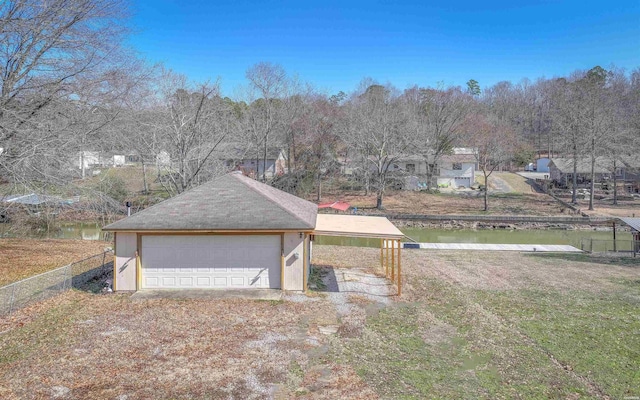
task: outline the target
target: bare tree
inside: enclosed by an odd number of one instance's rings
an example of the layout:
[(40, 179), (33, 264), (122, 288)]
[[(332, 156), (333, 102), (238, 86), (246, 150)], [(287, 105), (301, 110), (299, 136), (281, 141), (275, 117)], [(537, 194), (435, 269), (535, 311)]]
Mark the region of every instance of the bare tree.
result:
[(64, 128), (69, 123), (64, 112), (64, 102), (79, 100), (84, 87), (90, 82), (103, 82), (112, 66), (118, 66), (122, 61), (121, 43), (126, 31), (123, 23), (126, 11), (126, 5), (120, 0), (54, 0), (46, 2), (34, 1), (8, 0), (0, 3), (0, 149), (0, 167), (4, 173), (13, 176), (20, 172), (31, 171), (35, 172), (64, 152), (68, 143)]
[(474, 154), (479, 168), (483, 173), (485, 182), (484, 199), (484, 211), (488, 211), (489, 178), (496, 169), (512, 158), (513, 152), (517, 144), (517, 138), (513, 129), (506, 123), (493, 116), (486, 116), (476, 113), (468, 117), (465, 122), (466, 129), (467, 133), (465, 142), (474, 148)]
[(565, 153), (572, 156), (573, 169), (572, 178), (572, 203), (577, 204), (577, 167), (579, 159), (584, 154), (585, 140), (584, 136), (581, 130), (582, 121), (581, 116), (582, 111), (581, 106), (576, 100), (577, 94), (577, 88), (573, 81), (570, 81), (564, 78), (559, 78), (554, 81), (553, 88), (551, 93), (553, 108), (553, 132), (557, 135)]
[(376, 208), (382, 209), (384, 196), (390, 167), (400, 158), (412, 141), (405, 129), (406, 117), (401, 108), (401, 103), (394, 88), (374, 84), (367, 87), (364, 93), (354, 95), (348, 106), (349, 117), (351, 121), (347, 135), (344, 139), (358, 152), (358, 156), (366, 163), (366, 170), (372, 169), (377, 187)]
[(403, 97), (410, 112), (408, 120), (407, 131), (411, 130), (410, 136), (415, 139), (415, 147), (422, 155), (426, 162), (427, 184), (429, 188), (433, 183), (436, 167), (442, 156), (451, 152), (458, 135), (462, 133), (462, 125), (466, 116), (471, 110), (473, 99), (470, 94), (464, 93), (459, 87), (419, 89), (415, 87), (406, 91)]
[(261, 151), (263, 156), (262, 180), (266, 182), (266, 167), (267, 153), (270, 143), (270, 141), (277, 132), (277, 125), (281, 121), (278, 116), (278, 112), (282, 105), (281, 101), (286, 93), (287, 85), (287, 76), (285, 70), (279, 65), (266, 62), (261, 62), (248, 69), (246, 73), (246, 77), (249, 81), (251, 89), (254, 91), (253, 99), (250, 103), (248, 118), (248, 128), (258, 153)]
[(580, 105), (583, 115), (581, 119), (582, 123), (584, 135), (587, 140), (587, 146), (591, 164), (590, 183), (589, 210), (594, 210), (595, 182), (595, 167), (598, 156), (602, 155), (605, 141), (611, 138), (613, 122), (609, 116), (612, 112), (610, 105), (612, 104), (608, 95), (606, 86), (607, 82), (607, 71), (598, 66), (589, 70), (582, 79), (576, 82), (578, 89), (579, 97), (574, 101)]
[(338, 143), (337, 126), (339, 109), (337, 104), (322, 97), (317, 97), (310, 105), (309, 111), (304, 119), (300, 121), (299, 127), (303, 134), (300, 139), (298, 152), (299, 156), (299, 164), (307, 174), (313, 175), (316, 191), (316, 201), (321, 201), (322, 195), (322, 181), (324, 176), (330, 172), (335, 164)]
[(181, 193), (198, 183), (203, 173), (205, 181), (211, 173), (215, 172), (212, 155), (231, 130), (231, 111), (227, 105), (219, 96), (219, 83), (192, 85), (187, 82), (186, 77), (170, 71), (163, 71), (159, 88), (161, 97), (154, 129), (157, 139), (160, 143), (158, 155), (163, 151), (168, 152), (171, 158), (171, 163), (163, 163), (164, 172), (161, 181), (169, 193)]

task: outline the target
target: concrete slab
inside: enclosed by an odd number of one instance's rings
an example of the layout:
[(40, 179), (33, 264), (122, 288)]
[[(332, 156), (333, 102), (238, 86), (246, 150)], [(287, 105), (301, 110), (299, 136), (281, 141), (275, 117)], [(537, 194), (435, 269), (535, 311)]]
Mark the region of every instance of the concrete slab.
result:
[(276, 289), (160, 289), (157, 290), (147, 289), (135, 292), (131, 297), (132, 300), (157, 299), (208, 299), (212, 300), (217, 299), (238, 299), (261, 300), (280, 300), (283, 294), (282, 290)]
[(582, 252), (581, 250), (569, 245), (530, 244), (489, 244), (467, 243), (403, 243), (403, 247), (408, 249), (411, 248), (449, 250), (467, 250), (490, 251), (513, 251), (536, 252)]
[(536, 179), (548, 179), (550, 173), (548, 172), (528, 172), (524, 171), (526, 172), (516, 172), (517, 174), (529, 179), (535, 180)]

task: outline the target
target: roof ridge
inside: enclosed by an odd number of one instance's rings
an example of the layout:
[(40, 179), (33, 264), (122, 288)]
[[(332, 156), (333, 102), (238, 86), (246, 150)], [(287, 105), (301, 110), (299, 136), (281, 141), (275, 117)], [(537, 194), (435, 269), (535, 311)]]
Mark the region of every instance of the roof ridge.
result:
[[(309, 223), (302, 219), (296, 214), (285, 208), (271, 197), (270, 195), (266, 195), (266, 193), (260, 191), (255, 187), (249, 184), (239, 177), (242, 177), (248, 179), (253, 179), (246, 176), (242, 174), (229, 174), (233, 177), (251, 190), (265, 198), (270, 202), (276, 205), (280, 209), (284, 211), (288, 214), (292, 216), (297, 220), (301, 222), (305, 225)], [(300, 198), (282, 190), (281, 192), (298, 200), (307, 201), (307, 200)], [(254, 180), (257, 184), (258, 183), (262, 184), (270, 188), (276, 190), (280, 190), (261, 182)], [(312, 204), (314, 203), (308, 202)]]

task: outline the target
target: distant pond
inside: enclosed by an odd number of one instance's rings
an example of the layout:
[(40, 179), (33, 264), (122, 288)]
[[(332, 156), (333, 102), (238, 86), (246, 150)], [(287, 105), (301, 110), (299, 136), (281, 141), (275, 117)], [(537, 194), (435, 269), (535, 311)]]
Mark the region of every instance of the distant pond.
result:
[[(94, 223), (63, 223), (58, 225), (58, 228), (49, 232), (35, 233), (31, 237), (38, 238), (73, 239), (92, 240), (108, 240), (110, 237), (109, 233), (101, 231), (101, 225)], [(11, 224), (7, 223), (0, 223), (0, 237), (11, 237)]]
[[(599, 243), (610, 245), (614, 234), (610, 231), (578, 230), (479, 230), (463, 229), (457, 230), (410, 228), (403, 228), (403, 233), (418, 242), (433, 243), (474, 243), (497, 244), (567, 244), (581, 249), (581, 241)], [(99, 240), (110, 240), (111, 236), (101, 230), (101, 225), (93, 223), (65, 223), (60, 225), (60, 229), (41, 235), (34, 235), (34, 237), (42, 237), (66, 239)], [(337, 237), (316, 237), (315, 245), (338, 245), (364, 247), (380, 247), (380, 239), (372, 239)], [(624, 251), (628, 246), (630, 249), (631, 234), (627, 232), (617, 232), (618, 248)], [(10, 224), (0, 224), (0, 236), (8, 236)], [(585, 248), (591, 248), (589, 243)]]
[[(469, 243), (492, 244), (556, 244), (571, 245), (577, 248), (581, 248), (581, 241), (589, 242), (592, 240), (596, 243), (604, 244), (613, 240), (613, 231), (577, 230), (482, 230), (462, 229), (458, 230), (411, 228), (404, 228), (401, 232), (418, 242), (429, 243)], [(315, 243), (316, 244), (374, 247), (380, 247), (380, 239), (368, 239), (333, 237), (317, 237)], [(625, 242), (630, 249), (632, 237), (629, 232), (616, 232), (616, 239), (620, 244), (619, 248), (623, 251)], [(590, 243), (586, 247), (590, 249)]]

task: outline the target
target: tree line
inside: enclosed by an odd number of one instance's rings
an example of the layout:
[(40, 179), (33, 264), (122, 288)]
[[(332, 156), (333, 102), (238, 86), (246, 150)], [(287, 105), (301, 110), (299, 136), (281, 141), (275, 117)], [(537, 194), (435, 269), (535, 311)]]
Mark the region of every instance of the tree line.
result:
[[(479, 82), (470, 79), (465, 86), (412, 87), (401, 89), (365, 78), (354, 91), (324, 94), (275, 63), (261, 62), (246, 69), (246, 85), (234, 99), (221, 95), (220, 81), (194, 82), (177, 72), (141, 61), (124, 44), (130, 31), (124, 2), (117, 0), (52, 0), (48, 2), (9, 0), (0, 4), (0, 180), (26, 186), (38, 182), (66, 184), (80, 178), (78, 170), (69, 163), (84, 151), (105, 151), (138, 155), (147, 185), (146, 167), (154, 163), (162, 152), (171, 159), (160, 182), (172, 196), (207, 180), (230, 167), (219, 162), (232, 144), (263, 165), (261, 180), (266, 180), (266, 159), (270, 147), (285, 149), (289, 190), (294, 190), (298, 179), (312, 180), (319, 200), (323, 180), (344, 162), (352, 165), (366, 192), (376, 192), (378, 208), (382, 208), (392, 165), (405, 155), (420, 155), (427, 161), (427, 184), (431, 184), (439, 160), (455, 147), (475, 148), (477, 162), (487, 181), (493, 171), (506, 161), (528, 162), (537, 154), (573, 158), (575, 171), (579, 159), (589, 159), (593, 168), (598, 157), (606, 157), (621, 166), (640, 150), (640, 69), (625, 71), (615, 67), (578, 70), (567, 76), (498, 83), (482, 90)], [(577, 185), (574, 180), (573, 202)]]

